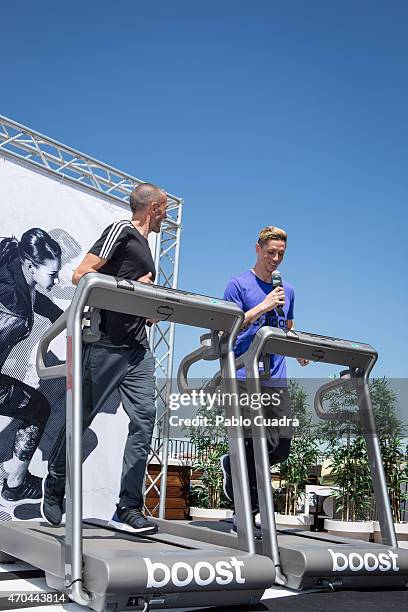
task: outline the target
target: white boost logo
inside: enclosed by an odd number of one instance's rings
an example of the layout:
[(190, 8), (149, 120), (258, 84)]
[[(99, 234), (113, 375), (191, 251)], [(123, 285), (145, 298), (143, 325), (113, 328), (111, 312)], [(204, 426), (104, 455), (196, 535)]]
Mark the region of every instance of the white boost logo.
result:
[(241, 569), (244, 565), (244, 561), (240, 561), (235, 557), (231, 557), (229, 561), (217, 561), (214, 565), (205, 561), (199, 561), (193, 566), (181, 561), (175, 563), (170, 567), (163, 563), (157, 562), (153, 562), (148, 558), (143, 558), (147, 569), (147, 588), (163, 588), (171, 581), (174, 586), (179, 587), (184, 587), (190, 584), (194, 580), (198, 586), (206, 586), (215, 581), (217, 584), (225, 586), (233, 581), (235, 576), (235, 582), (241, 584), (245, 583), (245, 579), (241, 574)]
[(333, 564), (332, 572), (340, 572), (349, 569), (356, 572), (364, 569), (369, 572), (378, 570), (383, 572), (392, 570), (395, 571), (399, 571), (399, 568), (397, 564), (398, 555), (388, 549), (388, 553), (380, 553), (376, 554), (368, 552), (363, 555), (353, 552), (346, 554), (334, 551), (329, 548), (328, 550), (332, 558)]

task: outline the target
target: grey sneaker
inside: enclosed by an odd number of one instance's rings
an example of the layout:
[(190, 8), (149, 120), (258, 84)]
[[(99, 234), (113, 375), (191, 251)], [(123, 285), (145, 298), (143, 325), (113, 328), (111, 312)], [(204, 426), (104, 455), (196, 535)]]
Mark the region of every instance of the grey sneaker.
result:
[(153, 520), (146, 518), (140, 509), (121, 506), (117, 505), (117, 509), (112, 519), (109, 524), (114, 527), (135, 533), (140, 533), (147, 535), (157, 533), (158, 529), (157, 525)]
[(43, 519), (51, 525), (57, 526), (61, 523), (64, 509), (65, 482), (61, 483), (52, 478), (49, 474), (43, 479), (42, 486), (43, 495), (40, 508)]

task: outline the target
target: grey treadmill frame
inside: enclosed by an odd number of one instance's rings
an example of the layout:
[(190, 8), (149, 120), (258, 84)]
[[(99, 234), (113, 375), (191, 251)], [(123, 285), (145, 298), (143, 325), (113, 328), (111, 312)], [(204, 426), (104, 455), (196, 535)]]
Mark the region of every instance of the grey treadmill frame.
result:
[[(117, 278), (93, 273), (84, 276), (79, 283), (70, 306), (62, 316), (49, 328), (40, 341), (37, 354), (37, 371), (40, 378), (66, 377), (67, 383), (66, 425), (67, 447), (66, 457), (67, 465), (65, 548), (65, 585), (71, 599), (81, 605), (87, 605), (92, 597), (83, 587), (82, 506), (82, 317), (86, 306), (107, 307), (107, 299), (116, 296), (114, 304), (109, 308), (121, 312), (129, 312), (129, 295), (135, 301), (134, 314), (177, 322), (182, 321), (171, 313), (180, 302), (197, 306), (199, 296), (175, 290), (164, 299), (173, 300), (173, 308), (169, 304), (159, 309), (154, 307), (165, 298), (158, 298), (156, 293), (170, 291), (163, 288), (130, 281), (134, 289), (118, 288)], [(233, 479), (238, 485), (236, 493), (237, 497), (238, 547), (250, 553), (255, 553), (254, 537), (243, 435), (230, 437)], [(221, 372), (225, 379), (228, 392), (237, 393), (237, 384), (233, 346), (244, 316), (242, 311), (235, 305), (219, 300), (212, 300), (213, 311), (227, 310), (237, 317), (231, 329), (224, 329), (220, 341)], [(66, 363), (48, 367), (44, 364), (50, 342), (66, 328), (67, 332), (67, 348)], [(239, 410), (237, 405), (231, 405), (230, 415), (239, 416)], [(121, 306), (121, 293), (126, 297), (126, 306)], [(141, 299), (138, 304), (138, 298), (148, 298), (150, 306), (146, 306), (146, 300)]]
[[(388, 495), (385, 474), (373, 414), (368, 379), (377, 359), (377, 352), (368, 345), (328, 338), (320, 337), (323, 343), (323, 355), (319, 355), (319, 361), (352, 367), (358, 375), (358, 383), (356, 387), (358, 397), (359, 415), (363, 424), (369, 462), (383, 543), (394, 548), (398, 547)], [(261, 393), (261, 381), (259, 373), (259, 363), (261, 355), (276, 354), (294, 357), (311, 357), (321, 346), (318, 336), (309, 336), (299, 331), (289, 332), (269, 327), (262, 327), (256, 334), (248, 351), (238, 359), (236, 365), (237, 369), (243, 366), (246, 368), (247, 381), (250, 393)], [(272, 558), (275, 564), (277, 581), (285, 584), (285, 577), (280, 570), (280, 558), (275, 519), (272, 489), (270, 482), (270, 470), (265, 431), (262, 418), (261, 425), (257, 427), (257, 436), (253, 436), (253, 441), (261, 519), (263, 530), (263, 552)], [(341, 385), (345, 383), (340, 379), (329, 384), (334, 388), (335, 383)], [(344, 358), (346, 353), (350, 353), (354, 358), (348, 359)], [(262, 405), (259, 413), (262, 417)], [(338, 346), (341, 341), (344, 347)]]
[[(350, 418), (350, 414), (339, 414), (325, 413), (322, 404), (322, 398), (328, 391), (340, 386), (351, 386), (357, 391), (359, 407), (358, 415), (364, 427), (367, 449), (383, 544), (394, 548), (398, 547), (387, 489), (386, 481), (372, 407), (368, 382), (369, 376), (377, 360), (377, 352), (369, 345), (363, 343), (326, 337), (299, 331), (286, 331), (276, 328), (264, 326), (258, 330), (248, 350), (236, 360), (236, 370), (245, 367), (249, 393), (261, 393), (261, 382), (259, 372), (259, 363), (261, 356), (267, 363), (269, 354), (279, 354), (292, 357), (305, 357), (312, 360), (348, 366), (355, 377), (351, 379), (336, 379), (325, 384), (317, 391), (315, 398), (315, 409), (319, 417), (329, 419), (341, 417)], [(273, 494), (270, 479), (270, 467), (265, 430), (262, 417), (256, 428), (258, 434), (253, 436), (253, 440), (262, 530), (262, 541), (260, 545), (263, 554), (269, 556), (274, 561), (277, 583), (285, 585), (287, 580), (281, 569), (280, 557), (274, 509)], [(180, 390), (188, 393), (191, 389), (188, 380), (188, 372), (191, 365), (200, 359), (215, 359), (214, 347), (209, 337), (203, 336), (201, 346), (181, 361), (178, 372), (178, 385)], [(221, 382), (221, 372), (217, 372), (209, 385), (215, 387)], [(262, 404), (256, 414), (263, 417)], [(266, 363), (265, 370), (269, 369)]]

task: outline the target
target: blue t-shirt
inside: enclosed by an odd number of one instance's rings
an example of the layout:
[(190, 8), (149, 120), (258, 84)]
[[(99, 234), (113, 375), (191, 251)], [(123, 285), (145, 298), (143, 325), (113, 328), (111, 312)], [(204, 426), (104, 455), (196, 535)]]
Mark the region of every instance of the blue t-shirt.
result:
[[(272, 283), (265, 282), (258, 278), (251, 269), (234, 278), (229, 281), (224, 293), (224, 299), (236, 303), (245, 313), (260, 304), (272, 290)], [(275, 309), (266, 313), (246, 329), (239, 333), (234, 348), (235, 357), (238, 357), (247, 351), (258, 329), (262, 326), (278, 327), (282, 329), (287, 329), (287, 320), (294, 320), (294, 288), (284, 280), (283, 285), (285, 293), (285, 303), (283, 307), (284, 317), (279, 317)], [(270, 355), (270, 366), (271, 376), (278, 386), (286, 386), (286, 367), (285, 358), (280, 355)], [(245, 379), (246, 375), (244, 367), (237, 372), (238, 379)], [(262, 381), (262, 386), (274, 386), (273, 380), (266, 379)]]

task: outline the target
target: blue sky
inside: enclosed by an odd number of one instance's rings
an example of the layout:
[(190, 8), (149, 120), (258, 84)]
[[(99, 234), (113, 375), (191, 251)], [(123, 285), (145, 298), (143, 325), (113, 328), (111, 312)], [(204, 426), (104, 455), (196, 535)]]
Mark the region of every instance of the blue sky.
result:
[[(372, 343), (381, 355), (374, 373), (401, 378), (407, 375), (405, 313), (407, 301), (406, 263), (407, 257), (408, 130), (407, 126), (408, 4), (401, 1), (229, 1), (72, 1), (68, 3), (2, 1), (0, 49), (2, 60), (0, 113), (139, 177), (159, 184), (186, 200), (179, 286), (205, 294), (221, 295), (230, 276), (241, 272), (254, 264), (254, 246), (259, 228), (271, 224), (285, 228), (289, 235), (287, 255), (280, 271), (296, 290), (295, 322), (299, 329)], [(176, 358), (197, 346), (196, 330), (178, 330)], [(317, 364), (304, 371), (291, 362), (288, 373), (317, 377), (333, 371)]]

